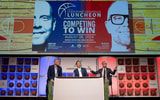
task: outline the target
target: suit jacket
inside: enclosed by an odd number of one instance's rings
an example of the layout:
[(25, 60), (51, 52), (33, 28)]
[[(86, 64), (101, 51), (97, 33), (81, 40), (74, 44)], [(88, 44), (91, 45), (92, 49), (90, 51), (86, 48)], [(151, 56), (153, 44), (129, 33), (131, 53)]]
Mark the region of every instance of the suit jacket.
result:
[[(109, 85), (111, 85), (112, 84), (112, 78), (111, 79), (112, 75), (114, 75), (116, 71), (116, 70), (112, 71), (110, 68), (106, 68), (107, 78), (109, 80)], [(91, 73), (93, 73), (93, 74), (100, 74), (100, 77), (102, 77), (102, 71), (103, 71), (103, 68), (100, 69), (96, 71), (91, 71)], [(111, 74), (113, 74), (111, 75)]]
[[(84, 77), (87, 76), (88, 78), (88, 75), (86, 69), (87, 68), (83, 68), (81, 67), (82, 76)], [(77, 68), (76, 68), (73, 73), (74, 73), (75, 76), (79, 77), (79, 72)]]
[[(52, 66), (49, 66), (47, 74), (47, 78), (46, 91), (46, 96), (47, 100), (48, 100), (48, 85), (49, 81), (53, 79), (53, 81), (56, 75), (55, 74), (55, 69), (54, 65), (50, 65)], [(62, 68), (59, 66), (57, 66), (57, 72), (58, 76), (62, 76)]]
[[(49, 66), (47, 74), (47, 81), (51, 81), (49, 80), (53, 79), (53, 81), (56, 75), (55, 74), (55, 69), (54, 65), (50, 65), (52, 66)], [(57, 66), (57, 72), (58, 76), (62, 76), (62, 68), (59, 66)]]

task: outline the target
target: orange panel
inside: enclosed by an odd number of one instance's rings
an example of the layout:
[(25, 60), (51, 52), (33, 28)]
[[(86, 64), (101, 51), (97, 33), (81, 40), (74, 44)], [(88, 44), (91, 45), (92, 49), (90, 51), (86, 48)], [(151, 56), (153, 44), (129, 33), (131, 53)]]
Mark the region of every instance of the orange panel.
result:
[(145, 34), (145, 24), (144, 19), (133, 19), (133, 29), (135, 34)]
[(15, 19), (14, 22), (14, 33), (33, 33), (33, 19)]

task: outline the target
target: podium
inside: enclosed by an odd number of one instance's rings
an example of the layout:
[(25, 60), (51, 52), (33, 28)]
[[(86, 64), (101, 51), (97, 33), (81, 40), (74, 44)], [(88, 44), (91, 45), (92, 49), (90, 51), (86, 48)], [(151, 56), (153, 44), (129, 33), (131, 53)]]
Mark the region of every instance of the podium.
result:
[(106, 98), (104, 94), (105, 90), (104, 92), (104, 86), (106, 87), (107, 85), (107, 90), (108, 88), (108, 81), (106, 85), (105, 86), (103, 80), (103, 78), (97, 77), (58, 77), (60, 78), (55, 78), (54, 87), (54, 93), (53, 100), (104, 100), (108, 100), (108, 95), (110, 94), (107, 94), (107, 99)]

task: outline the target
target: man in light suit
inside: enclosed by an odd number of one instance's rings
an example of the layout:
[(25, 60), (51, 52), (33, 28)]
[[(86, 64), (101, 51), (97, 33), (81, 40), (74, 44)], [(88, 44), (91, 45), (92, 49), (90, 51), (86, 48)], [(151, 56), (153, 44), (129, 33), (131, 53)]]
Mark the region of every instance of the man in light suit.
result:
[[(111, 73), (113, 76), (116, 72), (117, 68), (117, 65), (114, 70), (113, 72), (110, 68), (107, 68), (107, 64), (106, 61), (102, 61), (102, 66), (104, 67), (96, 71), (93, 71), (90, 67), (89, 65), (88, 67), (91, 72), (91, 73), (96, 74), (100, 74), (100, 77), (104, 77), (105, 76), (109, 81), (109, 85), (113, 84), (112, 83), (112, 81), (111, 78), (112, 80), (111, 76), (112, 78)], [(104, 72), (105, 72), (105, 73), (104, 74)]]
[(88, 75), (86, 69), (87, 68), (83, 68), (81, 67), (81, 63), (82, 62), (78, 61), (76, 63), (77, 68), (73, 71), (75, 77), (88, 77)]
[[(57, 59), (54, 60), (54, 65), (49, 66), (47, 74), (47, 81), (46, 92), (46, 96), (49, 96), (48, 95), (48, 85), (49, 81), (52, 81), (53, 85), (54, 83), (54, 78), (57, 77), (62, 76), (62, 69), (60, 65), (59, 67), (59, 60)], [(47, 98), (48, 98), (49, 97), (47, 97)]]

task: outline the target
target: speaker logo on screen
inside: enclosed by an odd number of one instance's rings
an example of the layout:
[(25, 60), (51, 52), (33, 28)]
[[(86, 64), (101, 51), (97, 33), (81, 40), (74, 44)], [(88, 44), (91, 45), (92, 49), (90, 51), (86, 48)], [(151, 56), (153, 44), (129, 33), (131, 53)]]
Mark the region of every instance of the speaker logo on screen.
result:
[(68, 9), (74, 7), (76, 7), (74, 4), (70, 3), (65, 3), (61, 5), (58, 9), (58, 14), (60, 18), (63, 14), (66, 16), (67, 10)]

